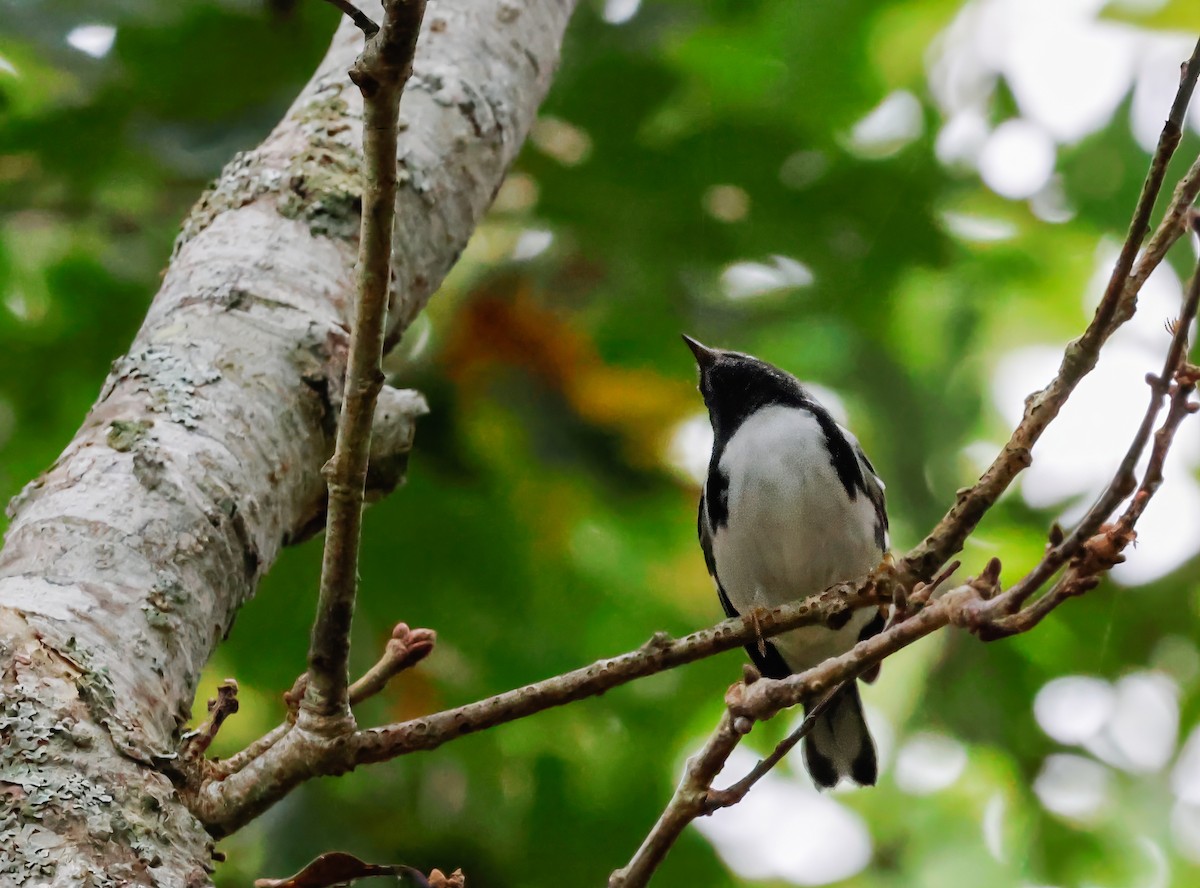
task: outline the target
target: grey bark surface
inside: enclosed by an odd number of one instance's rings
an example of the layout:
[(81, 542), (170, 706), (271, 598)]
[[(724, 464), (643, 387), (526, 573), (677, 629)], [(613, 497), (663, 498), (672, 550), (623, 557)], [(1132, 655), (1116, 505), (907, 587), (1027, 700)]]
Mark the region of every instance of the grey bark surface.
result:
[[(329, 457), (343, 374), (358, 222), (362, 100), (344, 75), (362, 44), (359, 32), (346, 21), (313, 79), (262, 146), (233, 160), (186, 220), (163, 282), (129, 351), (116, 362), (84, 424), (56, 462), (12, 501), (0, 572), (0, 884), (201, 886), (209, 883), (211, 841), (157, 766), (175, 751), (203, 666), (284, 546), (318, 529), (325, 504), (321, 465)], [(519, 149), (554, 70), (571, 0), (431, 0), (401, 115), (396, 271), (389, 327), (394, 339), (422, 309), (461, 251)], [(315, 601), (316, 576), (311, 590), (295, 590), (299, 600)], [(408, 442), (402, 428), (379, 439)], [(411, 413), (393, 410), (393, 422), (410, 423)]]

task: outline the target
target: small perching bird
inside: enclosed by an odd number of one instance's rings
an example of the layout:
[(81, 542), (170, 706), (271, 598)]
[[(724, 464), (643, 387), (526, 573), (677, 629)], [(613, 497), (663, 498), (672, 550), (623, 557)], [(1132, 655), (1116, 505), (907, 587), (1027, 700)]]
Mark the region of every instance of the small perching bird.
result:
[[(700, 369), (700, 387), (714, 432), (713, 449), (699, 507), (698, 532), (706, 563), (727, 616), (747, 615), (819, 593), (835, 584), (864, 576), (879, 564), (888, 546), (884, 487), (854, 436), (840, 425), (792, 375), (752, 356), (708, 347), (685, 335)], [(863, 716), (857, 685), (852, 681), (830, 702), (805, 740), (805, 764), (816, 785), (831, 788), (844, 776), (861, 785), (874, 785), (877, 775), (876, 752)], [(745, 648), (763, 676), (782, 679), (844, 652), (861, 639), (877, 633), (884, 626), (883, 612), (864, 608), (851, 613), (843, 625), (804, 627)]]

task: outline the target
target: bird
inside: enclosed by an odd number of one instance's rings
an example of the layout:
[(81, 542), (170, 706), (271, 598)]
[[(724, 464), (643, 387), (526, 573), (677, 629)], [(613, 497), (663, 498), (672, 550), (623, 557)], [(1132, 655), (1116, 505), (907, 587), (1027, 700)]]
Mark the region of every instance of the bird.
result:
[[(888, 523), (883, 483), (852, 433), (842, 427), (794, 375), (751, 355), (709, 347), (684, 334), (699, 368), (699, 386), (713, 430), (713, 445), (698, 510), (697, 531), (707, 567), (727, 617), (746, 616), (819, 593), (837, 583), (864, 577), (882, 561), (888, 549)], [(844, 777), (860, 785), (875, 785), (878, 769), (875, 747), (866, 724), (856, 680), (846, 684), (817, 718), (804, 743), (804, 765), (818, 788), (832, 788)], [(882, 630), (886, 619), (883, 610), (860, 609), (847, 613), (841, 623), (803, 627), (745, 647), (761, 675), (777, 679), (806, 670)], [(818, 700), (804, 700), (806, 711)]]

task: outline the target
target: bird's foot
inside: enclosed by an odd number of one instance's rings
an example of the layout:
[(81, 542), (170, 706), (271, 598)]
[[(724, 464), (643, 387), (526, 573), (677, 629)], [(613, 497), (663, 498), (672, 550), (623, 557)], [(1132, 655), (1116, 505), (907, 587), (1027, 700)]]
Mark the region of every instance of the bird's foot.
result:
[(755, 606), (750, 611), (748, 616), (753, 627), (757, 641), (757, 648), (760, 655), (765, 658), (767, 654), (766, 641), (762, 631), (762, 622), (771, 609), (761, 606)]

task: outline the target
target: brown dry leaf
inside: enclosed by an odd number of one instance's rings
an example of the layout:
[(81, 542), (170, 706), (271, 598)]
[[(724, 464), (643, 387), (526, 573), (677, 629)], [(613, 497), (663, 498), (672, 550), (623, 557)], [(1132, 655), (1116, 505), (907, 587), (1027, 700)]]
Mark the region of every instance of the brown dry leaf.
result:
[[(536, 302), (526, 282), (504, 278), (481, 288), (457, 316), (443, 355), (447, 371), (461, 388), (470, 391), (489, 384), (497, 364), (520, 367), (551, 390), (560, 393), (577, 415), (592, 424), (616, 431), (624, 441), (626, 457), (635, 465), (656, 465), (664, 445), (663, 430), (699, 408), (692, 386), (645, 369), (616, 367), (605, 364), (591, 340), (559, 313)], [(690, 359), (681, 348), (680, 367), (689, 366)]]

